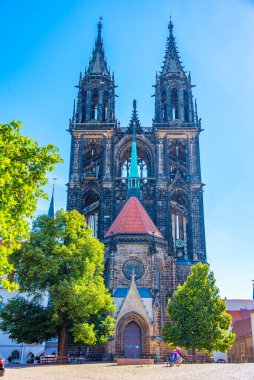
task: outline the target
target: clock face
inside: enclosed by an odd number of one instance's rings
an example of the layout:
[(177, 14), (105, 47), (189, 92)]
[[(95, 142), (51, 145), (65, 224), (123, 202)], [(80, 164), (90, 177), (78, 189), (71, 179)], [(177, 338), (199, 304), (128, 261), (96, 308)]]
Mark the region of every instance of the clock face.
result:
[(144, 274), (145, 270), (144, 271), (144, 266), (142, 262), (138, 260), (134, 259), (129, 259), (131, 260), (126, 261), (123, 266), (123, 273), (126, 278), (130, 280), (133, 272), (134, 271), (135, 276), (135, 280), (137, 280), (141, 278)]

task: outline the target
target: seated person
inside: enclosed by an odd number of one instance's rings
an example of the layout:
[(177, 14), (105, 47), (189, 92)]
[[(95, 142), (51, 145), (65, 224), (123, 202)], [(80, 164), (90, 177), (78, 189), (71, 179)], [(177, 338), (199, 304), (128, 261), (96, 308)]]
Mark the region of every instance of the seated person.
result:
[(174, 350), (170, 355), (169, 360), (170, 362), (170, 366), (173, 366), (175, 363), (178, 367), (179, 366), (180, 356), (178, 354), (176, 349), (174, 349)]

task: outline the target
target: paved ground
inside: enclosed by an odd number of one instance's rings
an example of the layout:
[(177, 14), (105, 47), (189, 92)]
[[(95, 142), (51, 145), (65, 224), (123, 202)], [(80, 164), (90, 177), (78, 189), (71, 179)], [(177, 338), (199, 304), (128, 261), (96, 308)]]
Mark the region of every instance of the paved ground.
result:
[(3, 379), (7, 380), (64, 380), (128, 380), (188, 380), (254, 380), (254, 364), (202, 364), (190, 365), (186, 364), (179, 367), (168, 368), (162, 364), (146, 366), (116, 366), (115, 364), (95, 363), (91, 364), (71, 365), (59, 366), (49, 365), (14, 368), (7, 368), (6, 373)]

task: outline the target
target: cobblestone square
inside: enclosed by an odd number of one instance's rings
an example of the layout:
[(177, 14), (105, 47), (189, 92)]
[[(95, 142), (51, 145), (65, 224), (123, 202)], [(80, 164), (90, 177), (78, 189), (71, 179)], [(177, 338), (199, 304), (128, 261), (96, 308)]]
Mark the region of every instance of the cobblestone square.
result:
[(93, 363), (91, 364), (56, 366), (56, 365), (7, 368), (4, 378), (6, 380), (95, 380), (162, 380), (166, 379), (179, 380), (250, 380), (254, 380), (254, 363), (238, 364), (209, 364), (183, 365), (177, 369), (177, 367), (169, 368), (164, 364), (141, 366), (120, 366), (110, 363)]

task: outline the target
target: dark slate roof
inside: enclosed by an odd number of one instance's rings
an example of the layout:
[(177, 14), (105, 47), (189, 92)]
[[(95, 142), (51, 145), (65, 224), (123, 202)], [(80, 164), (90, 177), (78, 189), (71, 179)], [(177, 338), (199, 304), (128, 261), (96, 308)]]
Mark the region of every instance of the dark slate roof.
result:
[[(117, 288), (114, 294), (114, 297), (117, 298), (122, 298), (126, 297), (128, 292), (129, 288)], [(150, 289), (146, 288), (137, 288), (138, 291), (141, 298), (153, 298), (151, 293)]]
[(105, 235), (106, 238), (112, 235), (123, 234), (148, 234), (153, 235), (157, 237), (162, 238), (162, 236), (160, 232), (153, 222), (148, 214), (140, 202), (137, 198), (132, 196), (125, 204), (121, 211)]

